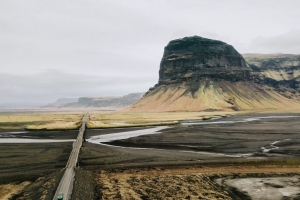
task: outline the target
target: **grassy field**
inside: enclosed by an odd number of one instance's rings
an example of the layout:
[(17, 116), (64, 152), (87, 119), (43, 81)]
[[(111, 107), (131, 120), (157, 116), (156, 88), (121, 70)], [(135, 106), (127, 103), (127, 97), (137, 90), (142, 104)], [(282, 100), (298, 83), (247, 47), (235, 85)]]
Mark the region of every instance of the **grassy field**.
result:
[[(108, 111), (95, 111), (90, 113), (90, 120), (87, 125), (88, 128), (96, 129), (101, 128), (120, 128), (133, 127), (154, 126), (173, 125), (178, 124), (180, 120), (206, 120), (215, 117), (223, 117), (236, 114), (238, 112), (177, 112), (155, 113), (123, 113)], [(67, 130), (78, 129), (81, 125), (81, 120), (83, 116), (83, 112), (71, 112), (63, 111), (65, 112), (52, 111), (26, 111), (21, 112), (0, 112), (0, 130), (20, 130), (24, 129), (29, 130)]]
[(33, 111), (29, 112), (22, 111), (24, 112), (0, 112), (0, 130), (18, 130), (22, 129), (33, 130), (64, 130), (77, 129), (80, 127), (83, 114), (82, 112), (45, 112)]
[(237, 114), (237, 112), (176, 112), (154, 113), (129, 113), (107, 112), (90, 112), (90, 120), (87, 125), (88, 128), (116, 128), (133, 127), (154, 126), (173, 125), (178, 124), (180, 120), (207, 120), (216, 117), (224, 117)]

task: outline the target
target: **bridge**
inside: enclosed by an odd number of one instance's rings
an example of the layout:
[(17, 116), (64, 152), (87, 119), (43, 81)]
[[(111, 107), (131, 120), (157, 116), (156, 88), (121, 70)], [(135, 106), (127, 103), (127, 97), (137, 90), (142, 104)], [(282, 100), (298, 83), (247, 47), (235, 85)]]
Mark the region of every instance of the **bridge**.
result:
[(89, 117), (89, 113), (86, 113), (83, 118), (82, 120), (82, 124), (79, 130), (79, 133), (76, 139), (73, 143), (73, 147), (70, 156), (66, 165), (66, 169), (64, 174), (61, 180), (53, 198), (53, 200), (57, 200), (58, 199), (58, 195), (62, 193), (64, 197), (64, 200), (65, 200), (71, 199), (71, 197), (73, 186), (75, 176), (75, 172), (74, 168), (76, 167), (78, 161), (78, 157), (84, 138), (83, 140), (83, 135), (85, 131), (87, 122)]

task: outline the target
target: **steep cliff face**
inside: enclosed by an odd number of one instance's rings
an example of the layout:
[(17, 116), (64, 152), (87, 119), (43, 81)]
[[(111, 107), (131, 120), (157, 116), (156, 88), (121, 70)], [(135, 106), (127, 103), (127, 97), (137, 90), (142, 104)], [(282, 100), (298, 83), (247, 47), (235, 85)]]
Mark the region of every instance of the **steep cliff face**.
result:
[(255, 72), (266, 77), (279, 81), (282, 80), (296, 80), (300, 82), (300, 55), (282, 54), (244, 54), (243, 56), (245, 59), (250, 68)]
[(276, 91), (282, 95), (290, 99), (299, 99), (300, 95), (300, 55), (282, 54), (243, 54), (248, 66), (250, 67), (252, 71), (253, 77), (258, 77), (257, 82), (261, 84), (269, 85), (275, 88)]
[[(171, 41), (165, 48), (164, 54), (160, 66), (158, 83), (145, 94), (141, 100), (127, 108), (123, 111), (140, 112), (190, 111), (236, 110), (275, 109), (300, 108), (299, 87), (297, 80), (278, 80), (266, 75), (264, 65), (258, 65), (258, 61), (253, 62), (254, 58), (248, 59), (248, 65), (241, 55), (232, 46), (220, 41), (195, 36)], [(292, 76), (296, 78), (296, 74)]]
[(187, 37), (180, 39), (170, 41), (169, 43), (165, 48), (163, 57), (161, 61), (159, 73), (159, 85), (175, 83), (180, 83), (188, 81), (196, 81), (204, 77), (208, 77), (216, 79), (240, 80), (248, 79), (250, 71), (244, 59), (232, 46), (220, 41), (204, 38), (197, 36)]

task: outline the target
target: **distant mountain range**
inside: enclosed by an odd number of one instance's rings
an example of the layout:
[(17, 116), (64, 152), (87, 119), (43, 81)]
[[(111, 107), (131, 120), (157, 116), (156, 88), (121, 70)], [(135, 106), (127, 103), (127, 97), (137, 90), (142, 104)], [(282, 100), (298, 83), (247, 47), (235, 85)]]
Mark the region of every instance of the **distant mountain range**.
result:
[(59, 99), (55, 102), (42, 107), (43, 108), (94, 108), (106, 110), (115, 110), (123, 108), (137, 102), (139, 100), (140, 100), (144, 93), (133, 93), (120, 97), (81, 97), (77, 99), (73, 99), (67, 98)]
[(78, 100), (78, 98), (59, 98), (61, 99), (57, 99), (54, 103), (50, 103), (44, 106), (41, 107), (43, 108), (59, 108), (64, 106), (65, 104), (77, 102)]

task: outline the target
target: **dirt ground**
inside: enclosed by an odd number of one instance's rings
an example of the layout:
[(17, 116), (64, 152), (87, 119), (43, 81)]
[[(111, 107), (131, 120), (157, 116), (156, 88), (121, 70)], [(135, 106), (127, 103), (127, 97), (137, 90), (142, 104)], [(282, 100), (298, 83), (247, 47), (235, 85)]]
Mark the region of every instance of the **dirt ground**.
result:
[[(158, 134), (146, 135), (112, 142), (107, 144), (122, 146), (118, 147), (84, 143), (80, 157), (80, 163), (82, 168), (95, 174), (94, 185), (94, 199), (250, 199), (244, 194), (228, 186), (216, 184), (215, 179), (221, 177), (255, 177), (288, 176), (292, 174), (299, 174), (300, 157), (300, 138), (299, 133), (300, 127), (299, 118), (278, 118), (274, 119), (266, 118), (267, 119), (233, 124), (189, 125), (173, 126)], [(121, 132), (125, 129), (110, 129), (108, 130), (90, 130), (86, 131), (86, 137), (104, 134)], [(241, 120), (246, 116), (235, 116), (230, 118), (218, 119), (221, 120)], [(257, 115), (253, 114), (246, 117), (269, 116), (274, 114)], [(275, 148), (270, 144), (279, 140)], [(249, 157), (239, 155), (251, 153)], [(263, 148), (271, 150), (265, 152)], [(129, 131), (137, 129), (126, 129)]]
[(75, 178), (73, 191), (72, 196), (72, 200), (92, 200), (96, 199), (96, 197), (94, 193), (96, 186), (95, 174), (94, 171), (90, 170), (86, 170), (79, 168), (77, 168)]
[(71, 142), (67, 143), (49, 143), (45, 144), (41, 143), (35, 144), (0, 144), (0, 177), (2, 173), (12, 173), (26, 171), (44, 170), (48, 170), (60, 168), (63, 168), (69, 157), (70, 152), (72, 147), (72, 143)]
[[(245, 119), (253, 119), (256, 115), (250, 115), (248, 116), (237, 116), (226, 119), (221, 119), (215, 120), (215, 124), (198, 124), (172, 126), (168, 129), (160, 131), (162, 133), (141, 136), (127, 139), (114, 141), (106, 144), (121, 146), (145, 148), (167, 149), (200, 152), (219, 153), (228, 155), (237, 156), (240, 154), (254, 154), (253, 156), (266, 158), (270, 156), (287, 157), (295, 157), (300, 158), (300, 137), (299, 133), (300, 127), (300, 117), (290, 118), (267, 118), (255, 121), (232, 123), (216, 123), (221, 122), (241, 121)], [(263, 149), (271, 149), (271, 143), (276, 142), (276, 148), (274, 148), (268, 152)], [(277, 114), (276, 116), (281, 116)]]
[[(0, 198), (4, 199), (17, 200), (37, 199), (44, 200), (52, 200), (54, 193), (63, 173), (62, 169), (63, 169), (69, 157), (72, 145), (72, 143), (58, 143), (36, 144), (1, 144), (0, 147)], [(10, 190), (11, 187), (15, 189)], [(30, 182), (30, 184), (26, 184)]]
[(13, 110), (9, 111), (9, 110), (5, 111), (1, 110), (0, 113), (0, 130), (22, 130), (27, 127), (33, 130), (36, 130), (49, 128), (50, 130), (57, 129), (73, 129), (79, 127), (83, 114), (83, 112), (77, 111), (78, 112), (70, 111), (56, 111), (34, 110)]
[[(82, 166), (92, 166), (96, 165), (100, 168), (123, 166), (151, 165), (160, 164), (192, 164), (212, 162), (212, 163), (221, 162), (246, 162), (253, 161), (257, 162), (274, 161), (290, 163), (300, 163), (300, 137), (299, 133), (300, 127), (300, 117), (294, 118), (266, 118), (262, 120), (235, 123), (195, 125), (177, 125), (161, 131), (157, 134), (145, 135), (127, 139), (110, 142), (106, 144), (122, 147), (100, 145), (88, 143), (84, 143), (82, 149), (80, 157), (80, 162)], [(86, 130), (86, 136), (87, 138), (92, 136), (125, 131), (140, 130), (131, 128), (132, 129)], [(239, 121), (245, 119), (257, 117), (258, 115), (250, 115), (248, 116), (237, 116), (215, 120), (215, 122), (220, 121), (230, 121), (234, 120)], [(273, 115), (271, 114), (260, 115), (263, 117)], [(276, 144), (272, 145), (275, 141)]]
[[(268, 119), (243, 123), (229, 124), (195, 125), (177, 125), (164, 130), (159, 134), (146, 135), (114, 142), (109, 144), (117, 145), (122, 147), (95, 144), (84, 142), (79, 157), (79, 167), (76, 171), (74, 190), (71, 198), (76, 200), (101, 199), (238, 199), (244, 195), (224, 185), (220, 185), (215, 182), (215, 178), (226, 177), (254, 177), (287, 176), (300, 173), (300, 138), (299, 133), (300, 127), (299, 118), (287, 118), (283, 119)], [(0, 144), (0, 187), (5, 188), (9, 184), (18, 185), (28, 181), (32, 183), (23, 188), (18, 194), (12, 195), (11, 200), (36, 199), (51, 200), (62, 175), (64, 166), (68, 159), (71, 149), (71, 142), (67, 143), (27, 144)], [(77, 131), (61, 132), (57, 131), (49, 132), (38, 131), (27, 133), (23, 136), (38, 138), (71, 139), (77, 136)], [(101, 130), (86, 130), (86, 137), (104, 134), (143, 129), (143, 128), (117, 128)], [(238, 115), (218, 120), (241, 120), (244, 116)], [(253, 153), (249, 156), (232, 156), (232, 155)], [(267, 113), (259, 116), (280, 115)], [(11, 194), (6, 190), (2, 189), (2, 193)], [(271, 145), (276, 141), (280, 141), (275, 144), (278, 149)], [(255, 113), (248, 116), (255, 117)], [(265, 152), (263, 148), (271, 150)], [(0, 134), (6, 137), (2, 131)]]
[(13, 195), (18, 194), (23, 190), (25, 186), (29, 185), (32, 182), (25, 181), (27, 182), (23, 182), (19, 184), (10, 184), (12, 183), (8, 184), (0, 185), (0, 200), (5, 200), (11, 198)]
[(208, 200), (221, 199), (245, 199), (237, 196), (240, 195), (230, 188), (216, 183), (215, 179), (222, 177), (258, 177), (288, 175), (300, 173), (299, 166), (282, 166), (270, 165), (266, 166), (248, 165), (249, 166), (237, 165), (230, 166), (222, 165), (202, 165), (198, 166), (183, 166), (163, 167), (141, 168), (122, 170), (118, 169), (112, 170), (102, 170), (96, 173), (96, 180), (97, 184), (95, 190), (96, 199), (204, 199)]

